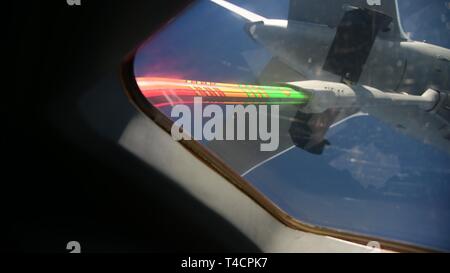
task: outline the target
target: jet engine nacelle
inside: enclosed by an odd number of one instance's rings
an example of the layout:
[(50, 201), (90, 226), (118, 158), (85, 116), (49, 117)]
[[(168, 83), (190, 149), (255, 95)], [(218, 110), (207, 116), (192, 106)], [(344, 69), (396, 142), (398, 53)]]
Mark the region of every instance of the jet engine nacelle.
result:
[(371, 113), (370, 109), (374, 107), (378, 108), (388, 106), (398, 107), (407, 106), (416, 106), (426, 111), (432, 111), (439, 102), (440, 97), (439, 92), (431, 89), (426, 90), (421, 96), (384, 92), (372, 87), (361, 85), (348, 85), (340, 83), (321, 81), (303, 81), (288, 84), (310, 95), (310, 99), (307, 105), (302, 108), (303, 113), (322, 113), (328, 109), (339, 108), (359, 108), (361, 111)]

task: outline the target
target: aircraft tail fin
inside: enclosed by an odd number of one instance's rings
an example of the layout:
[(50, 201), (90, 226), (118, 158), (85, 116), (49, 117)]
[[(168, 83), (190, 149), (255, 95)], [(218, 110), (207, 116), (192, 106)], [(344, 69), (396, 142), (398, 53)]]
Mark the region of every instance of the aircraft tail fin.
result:
[(335, 37), (327, 56), (323, 69), (337, 75), (340, 75), (343, 80), (349, 81), (354, 83), (358, 82), (363, 70), (363, 67), (366, 62), (376, 38), (378, 34), (386, 31), (392, 21), (392, 18), (382, 13), (369, 9), (352, 7), (344, 14), (337, 28)]
[(406, 39), (406, 36), (403, 32), (400, 21), (397, 0), (316, 0), (290, 0), (289, 15), (288, 19), (292, 21), (300, 21), (327, 25), (333, 28), (337, 27), (346, 13), (349, 6), (364, 9), (369, 9), (386, 15), (393, 18), (390, 29), (388, 32), (382, 34), (384, 38), (395, 39)]

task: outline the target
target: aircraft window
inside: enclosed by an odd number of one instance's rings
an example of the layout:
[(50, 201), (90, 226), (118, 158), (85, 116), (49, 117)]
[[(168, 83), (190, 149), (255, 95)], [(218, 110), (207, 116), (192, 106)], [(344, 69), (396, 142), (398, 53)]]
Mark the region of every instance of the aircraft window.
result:
[[(124, 69), (128, 82), (128, 92), (141, 108), (164, 127), (175, 139), (181, 140), (209, 164), (253, 197), (278, 218), (292, 226), (357, 241), (378, 240), (384, 245), (402, 249), (417, 248), (450, 251), (450, 131), (448, 113), (449, 75), (445, 73), (433, 74), (436, 56), (450, 57), (448, 1), (400, 1), (398, 6), (392, 1), (342, 0), (270, 0), (196, 1), (179, 16), (141, 45)], [(406, 35), (420, 43), (408, 40)], [(390, 32), (383, 32), (389, 26)]]

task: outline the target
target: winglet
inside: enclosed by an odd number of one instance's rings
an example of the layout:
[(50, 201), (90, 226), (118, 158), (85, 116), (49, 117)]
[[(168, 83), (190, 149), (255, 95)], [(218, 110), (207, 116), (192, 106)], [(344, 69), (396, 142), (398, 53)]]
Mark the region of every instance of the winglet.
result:
[(211, 2), (213, 2), (234, 13), (241, 16), (242, 17), (251, 22), (257, 22), (266, 20), (266, 18), (235, 5), (227, 1), (221, 0), (211, 0)]

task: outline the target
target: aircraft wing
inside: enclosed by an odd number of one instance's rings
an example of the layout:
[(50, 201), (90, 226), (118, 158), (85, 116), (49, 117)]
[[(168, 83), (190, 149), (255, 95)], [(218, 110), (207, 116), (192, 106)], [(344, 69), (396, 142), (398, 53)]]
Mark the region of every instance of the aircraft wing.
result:
[(290, 3), (288, 19), (291, 21), (300, 21), (327, 25), (333, 28), (337, 27), (341, 21), (344, 15), (348, 11), (347, 7), (351, 6), (366, 9), (373, 10), (387, 15), (393, 19), (391, 24), (390, 31), (381, 34), (383, 38), (395, 40), (403, 40), (407, 38), (403, 31), (399, 15), (397, 0), (315, 0), (290, 0)]
[(266, 20), (266, 18), (264, 17), (244, 9), (231, 3), (227, 1), (221, 0), (211, 0), (211, 1), (236, 14), (251, 22), (257, 22)]
[[(226, 141), (212, 141), (207, 144), (208, 148), (221, 158), (238, 173), (245, 175), (258, 167), (292, 149), (297, 147), (314, 154), (321, 154), (325, 147), (330, 144), (326, 139), (326, 134), (329, 128), (334, 126), (341, 122), (354, 116), (359, 114), (359, 109), (330, 109), (323, 113), (319, 114), (305, 114), (300, 111), (297, 106), (287, 105), (280, 105), (280, 115), (279, 119), (280, 135), (279, 147), (276, 151), (270, 152), (260, 152), (260, 143), (258, 141), (248, 142), (234, 141), (230, 142)], [(308, 78), (294, 70), (277, 58), (275, 57), (268, 62), (260, 73), (256, 75), (259, 83), (290, 82), (308, 80)], [(220, 0), (210, 0), (213, 2), (238, 15), (251, 22), (257, 22), (267, 19), (226, 1)], [(338, 23), (342, 20), (340, 17)]]

